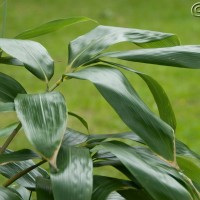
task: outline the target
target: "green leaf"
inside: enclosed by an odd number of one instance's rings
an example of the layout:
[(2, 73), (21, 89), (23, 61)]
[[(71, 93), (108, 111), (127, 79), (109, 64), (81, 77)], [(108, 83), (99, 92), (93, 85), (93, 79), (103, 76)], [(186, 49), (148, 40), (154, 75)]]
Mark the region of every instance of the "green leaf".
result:
[(17, 59), (21, 62), (23, 63), (27, 70), (28, 70), (38, 78), (42, 80), (47, 82), (50, 80), (54, 73), (54, 63), (52, 59), (45, 48), (40, 44), (36, 42), (27, 40), (11, 39), (5, 39), (1, 38), (0, 41), (0, 48), (5, 52), (11, 56)]
[(96, 87), (102, 95), (115, 110), (120, 117), (128, 127), (141, 137), (150, 148), (160, 155), (169, 160), (173, 161), (174, 157), (174, 136), (173, 129), (153, 113), (150, 110), (141, 99), (128, 81), (125, 77), (119, 70), (109, 67), (102, 65), (97, 66), (89, 67), (77, 72), (73, 73), (67, 74), (67, 76), (75, 78), (88, 80), (92, 82)]
[[(0, 72), (0, 102), (13, 102), (18, 93), (19, 94), (20, 92), (21, 94), (26, 93), (25, 89), (22, 87), (20, 83), (11, 77), (7, 75)], [(1, 105), (3, 105), (2, 103)], [(9, 105), (11, 105), (10, 103)]]
[(37, 200), (54, 200), (53, 195), (52, 189), (51, 182), (50, 180), (42, 177), (38, 177), (36, 180), (36, 186)]
[[(107, 200), (110, 193), (117, 190), (122, 190), (126, 188), (132, 188), (131, 181), (127, 181), (125, 180), (108, 177), (102, 176), (94, 176), (94, 184), (93, 189), (92, 200)], [(133, 198), (134, 200), (134, 197)]]
[(118, 158), (134, 176), (138, 181), (144, 188), (152, 197), (153, 199), (158, 200), (167, 200), (171, 199), (182, 200), (191, 200), (192, 198), (191, 194), (175, 179), (167, 174), (159, 170), (159, 168), (155, 165), (152, 166), (147, 163), (144, 158), (143, 158), (129, 146), (119, 142), (109, 142), (101, 144), (104, 148), (114, 154), (114, 155), (118, 157)]
[(187, 175), (190, 179), (198, 184), (200, 184), (200, 175), (199, 177), (200, 171), (200, 161), (194, 158), (189, 157), (185, 156), (177, 156), (177, 161), (179, 166), (185, 175)]
[(138, 135), (133, 132), (123, 132), (123, 133), (107, 134), (91, 134), (88, 136), (87, 143), (89, 144), (97, 142), (101, 142), (107, 139), (113, 139), (117, 138), (122, 139), (127, 139), (132, 140), (136, 142), (141, 143), (143, 144), (144, 142)]
[(171, 34), (152, 31), (118, 27), (104, 26), (99, 26), (90, 32), (72, 41), (69, 45), (69, 65), (73, 67), (79, 67), (79, 66), (89, 62), (92, 60), (104, 50), (110, 46), (122, 42), (131, 42), (144, 47), (159, 47), (172, 46), (179, 45), (179, 41), (175, 35)]
[(10, 112), (15, 111), (14, 103), (11, 102), (5, 103), (0, 102), (0, 112)]
[(62, 146), (73, 146), (78, 145), (85, 142), (87, 140), (88, 136), (88, 135), (82, 133), (72, 129), (68, 128), (67, 129), (64, 135), (62, 142)]
[(138, 190), (136, 189), (130, 189), (126, 190), (122, 190), (118, 191), (120, 195), (121, 195), (127, 200), (133, 200), (133, 196), (134, 198), (134, 200), (155, 200), (143, 189)]
[(53, 192), (55, 200), (66, 200), (66, 197), (68, 197), (68, 200), (87, 200), (91, 199), (92, 192), (93, 178), (92, 170), (93, 170), (91, 157), (88, 149), (81, 147), (81, 148), (62, 146), (59, 152), (57, 162), (58, 171), (56, 172), (51, 166), (51, 178), (53, 190)]
[(30, 195), (30, 191), (25, 188), (25, 187), (18, 185), (15, 184), (11, 186), (13, 188), (19, 193), (23, 200), (30, 200), (30, 197), (29, 199)]
[(180, 154), (180, 156), (184, 156), (194, 158), (199, 160), (200, 162), (200, 155), (191, 150), (189, 147), (180, 141), (176, 139), (176, 153), (179, 157)]
[(72, 112), (68, 112), (68, 114), (78, 119), (89, 132), (89, 129), (88, 124), (85, 119), (78, 115)]
[(24, 149), (20, 150), (13, 152), (2, 154), (0, 154), (0, 164), (4, 164), (10, 162), (22, 161), (36, 158), (40, 158), (36, 153), (31, 150), (27, 149)]
[(135, 50), (118, 52), (114, 52), (102, 54), (101, 53), (100, 57), (108, 57), (131, 61), (138, 62), (168, 66), (178, 67), (183, 68), (190, 68), (199, 69), (200, 63), (199, 57), (200, 53), (200, 46), (196, 45), (182, 45), (184, 46), (179, 46), (160, 48), (145, 49), (139, 50)]
[(111, 62), (105, 62), (107, 63), (135, 73), (141, 77), (145, 82), (149, 88), (154, 98), (158, 108), (161, 119), (171, 126), (175, 131), (176, 128), (176, 120), (175, 115), (168, 97), (164, 90), (158, 82), (151, 77), (145, 74), (135, 70), (129, 68), (119, 64)]
[(5, 136), (7, 136), (11, 134), (17, 127), (19, 123), (20, 122), (16, 122), (16, 123), (11, 124), (5, 127), (0, 129), (0, 137)]
[[(10, 178), (20, 172), (34, 165), (35, 163), (31, 160), (27, 160), (25, 161), (15, 162), (6, 164), (4, 165), (0, 165), (0, 174), (8, 178)], [(26, 174), (20, 178), (16, 180), (16, 182), (26, 188), (31, 189), (29, 190), (33, 190), (35, 189), (35, 185), (36, 177), (48, 177), (48, 173), (43, 169), (38, 167), (38, 168), (35, 169)]]
[(17, 66), (24, 66), (24, 64), (22, 62), (15, 58), (9, 57), (0, 57), (0, 62), (1, 64), (5, 64)]
[(15, 106), (17, 115), (21, 122), (27, 137), (31, 143), (43, 157), (44, 156), (53, 166), (56, 162), (56, 157), (64, 134), (66, 127), (66, 106), (64, 97), (58, 92), (50, 92), (52, 93), (47, 93), (31, 95), (18, 95), (15, 101)]
[(123, 198), (120, 194), (116, 192), (114, 192), (110, 193), (110, 194), (106, 200), (127, 200)]
[(47, 34), (53, 32), (54, 32), (68, 26), (81, 22), (90, 21), (95, 21), (91, 19), (86, 17), (70, 17), (72, 18), (59, 19), (51, 21), (48, 22), (37, 27), (23, 32), (16, 36), (15, 38), (23, 39), (27, 39), (36, 37)]
[(20, 195), (16, 192), (15, 192), (12, 190), (8, 188), (2, 187), (0, 187), (0, 199), (3, 200), (23, 200)]

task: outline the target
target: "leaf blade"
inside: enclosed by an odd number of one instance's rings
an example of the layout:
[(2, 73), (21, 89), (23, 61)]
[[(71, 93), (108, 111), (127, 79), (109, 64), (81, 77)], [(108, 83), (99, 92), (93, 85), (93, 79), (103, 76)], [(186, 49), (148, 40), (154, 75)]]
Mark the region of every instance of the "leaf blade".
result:
[(5, 52), (18, 60), (23, 63), (27, 70), (28, 70), (38, 78), (42, 80), (47, 82), (50, 80), (54, 73), (54, 64), (53, 60), (50, 56), (47, 51), (42, 45), (37, 42), (32, 41), (28, 40), (8, 39), (5, 39), (1, 38), (0, 41), (0, 48)]
[(87, 80), (91, 81), (97, 88), (102, 95), (114, 109), (127, 126), (137, 133), (145, 142), (152, 149), (157, 153), (167, 159), (173, 161), (174, 159), (174, 134), (172, 128), (160, 119), (154, 115), (139, 97), (126, 78), (119, 71), (115, 69), (110, 67), (106, 67), (102, 65), (99, 65), (86, 68), (75, 73), (67, 74), (67, 76), (80, 79)]
[(11, 77), (5, 74), (1, 73), (0, 74), (0, 102), (4, 102), (5, 103), (10, 102), (14, 102), (15, 97), (20, 93), (23, 94), (27, 92), (25, 90), (20, 83)]
[(52, 183), (53, 192), (55, 200), (65, 200), (67, 195), (69, 199), (70, 200), (86, 200), (91, 199), (92, 191), (93, 180), (92, 177), (93, 177), (92, 172), (93, 167), (92, 166), (92, 161), (89, 152), (89, 150), (85, 148), (81, 148), (62, 146), (58, 155), (57, 165), (59, 170), (58, 172), (54, 172), (53, 168), (51, 168), (51, 175), (50, 175)]
[(200, 46), (198, 45), (183, 45), (179, 46), (160, 48), (156, 48), (148, 49), (136, 50), (117, 52), (113, 52), (102, 54), (98, 57), (108, 57), (137, 62), (153, 64), (168, 66), (174, 67), (187, 68), (198, 69), (200, 65), (199, 57), (200, 51)]
[(12, 200), (10, 199), (15, 200), (23, 200), (19, 194), (18, 195), (17, 191), (15, 192), (10, 189), (4, 187), (0, 187), (0, 195), (2, 200)]
[(90, 32), (76, 39), (69, 44), (69, 64), (73, 67), (77, 67), (92, 60), (93, 59), (104, 50), (111, 45), (126, 41), (134, 43), (140, 46), (156, 47), (161, 46), (170, 46), (179, 45), (178, 39), (172, 34), (158, 32), (143, 30), (126, 28), (106, 26), (98, 26)]
[[(138, 154), (127, 145), (117, 142), (108, 142), (106, 143), (100, 144), (107, 150), (108, 150), (119, 158), (119, 159), (134, 176), (138, 181), (152, 197), (156, 200), (161, 200), (159, 199), (165, 200), (174, 199), (174, 198), (178, 200), (186, 199), (191, 200), (192, 198), (189, 192), (177, 181), (170, 176), (158, 170), (156, 166), (152, 167), (145, 162), (141, 157), (137, 155)], [(144, 177), (146, 177), (146, 181), (145, 182)]]
[(54, 32), (68, 26), (81, 22), (90, 21), (95, 21), (91, 19), (86, 17), (70, 17), (72, 18), (59, 19), (51, 21), (48, 22), (41, 25), (37, 27), (23, 32), (16, 36), (15, 38), (20, 39), (27, 39), (36, 37), (50, 33)]
[(17, 115), (20, 120), (25, 131), (26, 136), (39, 153), (52, 163), (50, 164), (55, 164), (56, 160), (57, 153), (61, 143), (64, 133), (66, 126), (66, 109), (65, 100), (61, 93), (57, 92), (50, 92), (52, 93), (47, 93), (32, 95), (18, 95), (15, 100), (15, 104)]

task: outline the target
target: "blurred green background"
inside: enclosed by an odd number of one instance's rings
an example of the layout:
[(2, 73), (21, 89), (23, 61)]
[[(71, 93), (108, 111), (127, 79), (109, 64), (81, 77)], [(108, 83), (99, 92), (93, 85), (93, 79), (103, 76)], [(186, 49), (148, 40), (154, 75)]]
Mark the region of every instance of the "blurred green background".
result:
[[(99, 0), (15, 0), (8, 0), (7, 20), (6, 31), (6, 37), (11, 38), (23, 31), (54, 19), (76, 16), (86, 16), (98, 21), (99, 23), (104, 25), (128, 27), (174, 33), (178, 35), (182, 44), (200, 44), (200, 17), (195, 17), (191, 15), (191, 6), (198, 1), (186, 0)], [(199, 83), (200, 77), (200, 70), (195, 70), (181, 69), (161, 66), (140, 64), (137, 63), (123, 62), (123, 64), (148, 74), (155, 78), (164, 88), (169, 96), (177, 118), (177, 129), (176, 133), (177, 137), (188, 145), (197, 152), (200, 153), (200, 147), (199, 143), (200, 135), (200, 87)], [(90, 133), (111, 133), (127, 131), (128, 129), (121, 121), (92, 85), (85, 81), (70, 80), (66, 82), (59, 88), (65, 95), (69, 110), (74, 112), (85, 118), (89, 125)], [(55, 61), (55, 75), (51, 82), (51, 85), (58, 79), (65, 68), (67, 63), (67, 46), (69, 41), (97, 26), (94, 22), (86, 22), (74, 25), (54, 33), (34, 39), (45, 46)], [(42, 92), (45, 88), (44, 83), (37, 79), (30, 73), (22, 68), (1, 65), (1, 72), (14, 76), (26, 89), (29, 93)], [(136, 75), (124, 72), (135, 88), (152, 110), (156, 112), (156, 106), (151, 95), (145, 85)], [(12, 122), (16, 121), (16, 116), (12, 113), (0, 114), (0, 127), (3, 127)], [(15, 149), (19, 149), (23, 145), (28, 148), (29, 144), (23, 134), (19, 134), (11, 146)], [(78, 120), (70, 116), (69, 127), (87, 132)], [(116, 45), (111, 49), (132, 49), (137, 47), (127, 43)], [(2, 6), (3, 0), (0, 0), (0, 4), (1, 24), (2, 22)]]

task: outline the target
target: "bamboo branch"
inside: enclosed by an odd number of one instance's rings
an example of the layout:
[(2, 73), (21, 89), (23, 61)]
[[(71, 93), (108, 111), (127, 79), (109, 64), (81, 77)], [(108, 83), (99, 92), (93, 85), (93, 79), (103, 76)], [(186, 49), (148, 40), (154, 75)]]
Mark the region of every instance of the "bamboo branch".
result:
[(10, 178), (7, 182), (3, 184), (4, 187), (8, 187), (10, 185), (18, 179), (32, 170), (45, 163), (46, 161), (47, 160), (43, 160), (38, 163), (22, 171)]

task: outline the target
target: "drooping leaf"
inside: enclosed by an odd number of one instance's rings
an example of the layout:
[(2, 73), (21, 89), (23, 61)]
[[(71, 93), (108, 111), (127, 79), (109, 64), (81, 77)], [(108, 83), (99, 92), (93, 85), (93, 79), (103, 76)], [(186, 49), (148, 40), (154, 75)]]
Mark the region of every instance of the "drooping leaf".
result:
[(88, 137), (88, 135), (82, 133), (72, 129), (68, 128), (67, 128), (64, 135), (62, 142), (62, 145), (65, 146), (73, 146), (78, 145), (86, 141)]
[(45, 48), (40, 44), (36, 42), (27, 40), (11, 39), (5, 39), (1, 38), (0, 41), (0, 48), (5, 52), (11, 56), (17, 59), (21, 62), (23, 63), (26, 68), (27, 69), (38, 78), (47, 82), (50, 80), (54, 73), (54, 63), (52, 59)]
[(93, 172), (92, 161), (88, 149), (81, 147), (81, 148), (62, 146), (59, 152), (57, 162), (58, 172), (54, 171), (51, 166), (51, 178), (54, 197), (55, 200), (65, 200), (67, 196), (68, 198), (66, 199), (71, 200), (87, 200), (91, 199), (92, 194), (93, 178), (92, 170)]
[(4, 103), (0, 102), (0, 112), (10, 112), (15, 111), (14, 103), (12, 102)]
[(186, 145), (182, 142), (176, 139), (176, 151), (177, 155), (184, 156), (197, 159), (200, 161), (200, 155), (193, 151)]
[(89, 132), (89, 129), (87, 121), (82, 117), (72, 112), (68, 112), (68, 114), (78, 119)]
[(177, 156), (177, 161), (179, 166), (184, 173), (186, 175), (193, 181), (200, 185), (200, 175), (199, 177), (200, 171), (200, 161), (194, 158), (189, 157), (185, 156)]
[(13, 123), (5, 127), (0, 129), (0, 137), (5, 136), (7, 136), (11, 134), (17, 127), (19, 123), (17, 122), (15, 123)]
[(79, 37), (71, 42), (69, 46), (69, 64), (73, 67), (79, 67), (79, 66), (89, 62), (92, 60), (104, 50), (110, 46), (121, 42), (125, 42), (125, 41), (134, 43), (140, 46), (147, 47), (162, 47), (179, 45), (179, 41), (175, 35), (167, 33), (156, 32), (152, 31), (135, 29), (127, 28), (116, 27), (106, 26), (99, 26), (95, 28), (95, 29), (88, 33)]
[(48, 22), (41, 25), (37, 27), (23, 32), (16, 36), (15, 38), (22, 39), (27, 39), (36, 37), (47, 34), (53, 32), (54, 32), (68, 26), (81, 22), (90, 21), (95, 21), (91, 19), (86, 17), (70, 17), (72, 18), (59, 19), (51, 21)]
[(57, 155), (66, 127), (66, 106), (64, 97), (58, 92), (50, 92), (52, 93), (47, 93), (31, 95), (18, 95), (15, 100), (15, 104), (17, 115), (21, 122), (27, 137), (32, 144), (37, 150), (43, 156), (53, 165), (55, 164)]
[(107, 150), (114, 154), (126, 167), (134, 176), (138, 181), (150, 195), (151, 196), (156, 200), (161, 200), (159, 199), (166, 200), (172, 199), (183, 200), (191, 200), (193, 199), (189, 191), (175, 179), (167, 174), (159, 170), (159, 169), (156, 165), (152, 166), (147, 163), (141, 156), (130, 147), (129, 146), (119, 142), (109, 142), (105, 143), (100, 144)]
[[(156, 167), (159, 172), (163, 173), (175, 178), (176, 180), (184, 185), (193, 197), (193, 200), (198, 200), (199, 198), (199, 194), (195, 192), (193, 187), (184, 174), (178, 170), (173, 166), (169, 163), (165, 161), (155, 154), (148, 148), (144, 146), (135, 146), (133, 147), (128, 147), (130, 148), (138, 155), (149, 165), (153, 168)], [(116, 156), (107, 150), (103, 149), (99, 149), (93, 156), (94, 161), (95, 159), (94, 166), (95, 167), (108, 166), (108, 165), (113, 167), (115, 168), (125, 175), (134, 182), (134, 186), (139, 189), (143, 189), (142, 188), (141, 184), (137, 181), (135, 176), (129, 172), (127, 168), (122, 164)], [(191, 171), (195, 174), (199, 173), (199, 169), (198, 169), (194, 167), (194, 172), (192, 167), (191, 166)], [(178, 162), (179, 160), (179, 155), (177, 158)], [(183, 169), (181, 168), (182, 169), (184, 173), (184, 167), (183, 165)], [(194, 179), (197, 180), (198, 178)], [(192, 166), (195, 164), (191, 165)]]
[(52, 187), (50, 179), (47, 179), (42, 177), (38, 177), (36, 180), (36, 186), (37, 200), (54, 200), (53, 196)]
[[(23, 94), (26, 93), (25, 89), (22, 87), (20, 83), (11, 77), (5, 74), (1, 73), (0, 74), (0, 102), (13, 102), (15, 98), (19, 93)], [(3, 105), (2, 103), (1, 105)]]
[(11, 57), (0, 57), (0, 63), (3, 64), (11, 65), (18, 66), (24, 66), (23, 62), (22, 62), (15, 58)]
[(14, 162), (27, 160), (36, 158), (40, 158), (36, 153), (31, 150), (27, 149), (23, 149), (21, 150), (20, 150), (13, 152), (2, 154), (0, 154), (0, 164), (4, 164), (10, 162)]
[[(24, 161), (9, 163), (4, 165), (0, 165), (0, 174), (1, 174), (5, 177), (10, 178), (17, 174), (18, 173), (34, 165), (35, 163), (31, 160), (26, 160), (28, 161)], [(43, 169), (38, 167), (38, 168), (35, 169), (30, 171), (30, 172), (26, 174), (20, 178), (16, 180), (16, 182), (24, 187), (29, 189), (31, 190), (35, 190), (35, 182), (37, 177), (48, 177), (48, 173)]]
[(130, 61), (146, 63), (162, 65), (169, 66), (184, 68), (190, 68), (199, 69), (200, 63), (199, 59), (200, 51), (200, 46), (198, 45), (181, 45), (183, 46), (178, 46), (161, 48), (143, 49), (139, 50), (135, 50), (120, 52), (116, 52), (106, 53), (99, 56), (101, 57), (105, 57), (103, 56), (121, 59)]
[[(99, 176), (95, 175), (94, 178), (94, 185), (92, 197), (92, 200), (107, 200), (109, 195), (112, 192), (117, 190), (121, 190), (125, 188), (132, 188), (131, 181), (127, 181), (125, 180), (108, 177), (103, 176)], [(133, 198), (134, 200), (134, 197)]]
[(23, 200), (20, 195), (16, 192), (15, 192), (12, 190), (8, 188), (2, 187), (0, 187), (0, 199), (3, 200)]
[(106, 61), (106, 63), (110, 64), (135, 73), (141, 77), (145, 82), (149, 88), (154, 98), (158, 108), (161, 119), (171, 126), (175, 131), (176, 128), (176, 120), (175, 115), (168, 97), (164, 90), (161, 86), (156, 80), (149, 76), (145, 74), (140, 72), (124, 66), (120, 64)]
[(96, 87), (102, 95), (114, 109), (127, 126), (140, 136), (150, 148), (160, 155), (169, 160), (174, 160), (174, 138), (173, 129), (163, 121), (150, 111), (150, 110), (141, 99), (128, 81), (122, 73), (116, 69), (102, 65), (97, 66), (89, 67), (74, 73), (67, 74), (67, 76), (74, 78), (82, 79), (91, 81)]

